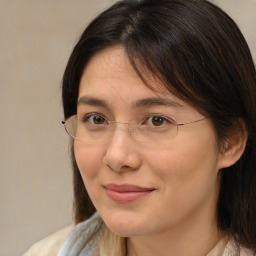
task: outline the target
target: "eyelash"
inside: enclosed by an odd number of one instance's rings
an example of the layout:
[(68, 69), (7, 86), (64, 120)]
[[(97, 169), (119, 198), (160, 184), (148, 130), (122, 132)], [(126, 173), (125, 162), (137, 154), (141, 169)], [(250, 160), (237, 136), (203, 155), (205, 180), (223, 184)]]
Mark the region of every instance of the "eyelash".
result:
[(108, 121), (108, 119), (102, 115), (98, 113), (89, 113), (91, 114), (87, 114), (83, 115), (81, 119), (83, 123), (87, 122), (91, 117), (95, 116), (96, 117), (97, 116), (102, 118), (107, 121)]
[[(155, 118), (156, 117), (162, 119), (164, 120), (162, 121), (169, 123), (169, 124), (174, 123), (175, 123), (174, 119), (170, 117), (165, 116), (160, 114), (149, 114), (145, 115), (142, 115), (142, 122), (139, 122), (142, 124), (148, 122), (151, 118)], [(95, 116), (96, 117), (103, 118), (106, 122), (110, 121), (103, 115), (98, 113), (88, 113), (90, 114), (86, 114), (81, 117), (81, 121), (84, 123), (88, 122), (93, 125), (94, 124), (89, 121), (90, 118)], [(160, 126), (162, 126), (161, 124)]]
[(151, 119), (155, 118), (159, 118), (163, 120), (164, 122), (168, 123), (172, 123), (174, 122), (172, 118), (167, 117), (163, 115), (159, 115), (156, 114), (152, 115), (145, 116), (145, 119), (143, 119), (143, 123), (150, 120), (150, 118), (152, 123), (153, 120)]

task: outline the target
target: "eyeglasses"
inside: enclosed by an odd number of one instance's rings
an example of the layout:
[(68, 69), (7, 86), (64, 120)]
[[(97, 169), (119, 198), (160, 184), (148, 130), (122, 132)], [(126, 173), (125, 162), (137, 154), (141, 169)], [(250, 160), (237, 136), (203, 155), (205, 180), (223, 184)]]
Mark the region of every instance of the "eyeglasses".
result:
[(121, 127), (121, 126), (125, 127), (135, 140), (147, 142), (158, 141), (165, 141), (173, 138), (177, 135), (178, 131), (178, 127), (195, 123), (202, 121), (209, 117), (204, 117), (198, 120), (193, 121), (184, 123), (177, 123), (173, 118), (167, 117), (160, 115), (138, 115), (136, 116), (128, 122), (120, 122), (107, 120), (104, 116), (98, 114), (82, 115), (78, 114), (70, 117), (61, 122), (64, 126), (67, 133), (74, 139), (86, 142), (91, 142), (104, 140), (111, 137), (116, 130), (118, 126)]

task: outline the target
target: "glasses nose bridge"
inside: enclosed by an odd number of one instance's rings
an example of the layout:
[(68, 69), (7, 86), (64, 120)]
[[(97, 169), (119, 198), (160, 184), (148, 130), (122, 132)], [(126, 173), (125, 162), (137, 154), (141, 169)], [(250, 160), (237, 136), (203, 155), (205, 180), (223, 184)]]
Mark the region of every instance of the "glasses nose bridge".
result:
[(116, 129), (118, 125), (122, 125), (127, 126), (127, 128), (129, 132), (130, 133), (134, 132), (134, 129), (131, 123), (129, 122), (112, 121), (109, 121), (109, 124), (113, 126), (114, 129), (110, 129), (112, 130), (112, 132), (116, 131)]

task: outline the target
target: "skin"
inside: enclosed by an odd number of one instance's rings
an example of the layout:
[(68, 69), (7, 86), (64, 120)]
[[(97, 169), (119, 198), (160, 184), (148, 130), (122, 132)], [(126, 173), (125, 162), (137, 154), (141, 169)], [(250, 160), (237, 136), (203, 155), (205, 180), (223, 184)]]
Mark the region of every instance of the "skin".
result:
[[(155, 142), (144, 142), (135, 140), (128, 131), (125, 125), (119, 125), (112, 136), (107, 140), (92, 142), (83, 142), (75, 139), (74, 145), (75, 157), (85, 185), (92, 201), (98, 211), (111, 231), (121, 236), (128, 237), (128, 256), (153, 255), (180, 255), (206, 255), (223, 235), (217, 230), (216, 215), (216, 207), (219, 190), (219, 170), (227, 165), (225, 157), (219, 153), (216, 134), (210, 118), (200, 122), (180, 127), (177, 136), (167, 141)], [(159, 86), (159, 93), (155, 93), (143, 84), (131, 67), (125, 52), (121, 46), (115, 46), (104, 50), (96, 54), (87, 65), (81, 78), (79, 90), (79, 97), (93, 97), (104, 101), (107, 106), (95, 106), (85, 103), (78, 104), (78, 113), (98, 113), (113, 121), (126, 122), (139, 113), (156, 113), (174, 117), (178, 122), (190, 122), (204, 117), (196, 109), (167, 92), (163, 93), (161, 85), (155, 80), (155, 86)], [(141, 199), (128, 203), (118, 203), (112, 200), (107, 194), (104, 186), (109, 183), (122, 184), (131, 184), (155, 190)], [(164, 97), (176, 103), (172, 106), (134, 107), (133, 102), (149, 97)]]

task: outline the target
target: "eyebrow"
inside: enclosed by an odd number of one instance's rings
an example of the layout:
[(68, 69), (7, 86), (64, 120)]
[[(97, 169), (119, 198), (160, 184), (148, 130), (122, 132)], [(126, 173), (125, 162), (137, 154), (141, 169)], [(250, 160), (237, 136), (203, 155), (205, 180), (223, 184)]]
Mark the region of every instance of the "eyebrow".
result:
[[(140, 99), (133, 102), (132, 105), (133, 108), (150, 108), (158, 106), (163, 106), (179, 108), (183, 108), (185, 107), (181, 104), (177, 102), (167, 98), (157, 97), (150, 97), (148, 98)], [(109, 108), (108, 105), (108, 103), (104, 100), (98, 98), (83, 96), (78, 100), (77, 104), (78, 106), (81, 105), (87, 105), (99, 107)]]
[(185, 107), (181, 104), (177, 102), (167, 98), (157, 97), (148, 97), (150, 98), (141, 99), (137, 101), (134, 102), (133, 105), (135, 108), (139, 108), (144, 107), (151, 108), (157, 106), (165, 106), (178, 108), (182, 108)]
[(80, 105), (87, 105), (94, 106), (103, 107), (107, 108), (108, 107), (108, 103), (107, 105), (106, 101), (96, 98), (92, 97), (83, 96), (80, 98), (79, 99), (77, 103), (78, 107)]

